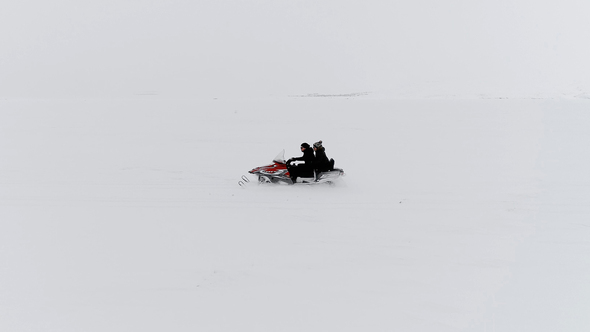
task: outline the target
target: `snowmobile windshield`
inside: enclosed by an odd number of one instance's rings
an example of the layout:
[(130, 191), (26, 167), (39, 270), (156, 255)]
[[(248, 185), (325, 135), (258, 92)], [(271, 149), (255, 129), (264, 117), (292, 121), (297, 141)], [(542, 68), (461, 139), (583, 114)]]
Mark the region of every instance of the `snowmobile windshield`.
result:
[(283, 149), (273, 160), (273, 162), (282, 163), (284, 164), (285, 163), (284, 156), (285, 150)]

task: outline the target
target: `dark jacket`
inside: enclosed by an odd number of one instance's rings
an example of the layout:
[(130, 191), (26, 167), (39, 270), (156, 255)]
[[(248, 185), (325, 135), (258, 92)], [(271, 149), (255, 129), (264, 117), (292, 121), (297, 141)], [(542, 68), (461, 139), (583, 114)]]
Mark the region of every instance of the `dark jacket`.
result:
[(321, 172), (330, 170), (330, 162), (325, 152), (325, 148), (324, 147), (320, 147), (315, 151), (314, 168), (315, 170)]
[(312, 169), (315, 159), (314, 152), (312, 148), (306, 148), (303, 152), (303, 156), (295, 158), (292, 158), (292, 160), (303, 161), (306, 163), (297, 166), (303, 169)]
[(314, 170), (313, 165), (315, 157), (312, 149), (308, 147), (303, 152), (303, 156), (295, 158), (289, 160), (305, 161), (303, 164), (296, 165), (288, 165), (288, 170), (293, 181), (299, 177), (314, 177)]

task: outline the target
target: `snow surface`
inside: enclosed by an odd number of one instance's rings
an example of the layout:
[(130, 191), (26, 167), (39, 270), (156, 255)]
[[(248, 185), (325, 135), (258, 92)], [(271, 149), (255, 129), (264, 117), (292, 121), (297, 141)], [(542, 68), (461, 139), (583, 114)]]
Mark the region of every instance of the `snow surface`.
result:
[[(0, 19), (0, 332), (231, 331), (405, 331), (414, 332), (479, 331), (590, 331), (590, 82), (590, 3), (586, 0), (538, 1), (522, 0), (470, 1), (227, 0), (223, 1), (152, 0), (52, 1), (3, 1)], [(298, 156), (300, 143), (323, 140), (328, 154), (348, 175), (334, 186), (237, 186), (241, 176), (254, 167), (267, 164), (284, 148), (287, 157)]]
[[(368, 96), (255, 99), (165, 100), (152, 95), (126, 100), (0, 100), (0, 331), (522, 331), (587, 331), (590, 326), (590, 149), (590, 117), (588, 100), (386, 100)], [(284, 147), (288, 156), (299, 156), (299, 143), (321, 140), (347, 176), (335, 186), (238, 186), (236, 181), (252, 167), (267, 164)]]

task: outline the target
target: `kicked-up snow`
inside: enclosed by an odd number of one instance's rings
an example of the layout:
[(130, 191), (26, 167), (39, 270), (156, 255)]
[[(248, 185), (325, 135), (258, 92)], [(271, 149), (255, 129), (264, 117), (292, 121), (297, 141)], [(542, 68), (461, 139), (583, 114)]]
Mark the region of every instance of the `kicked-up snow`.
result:
[[(299, 97), (268, 99), (165, 100), (151, 95), (132, 100), (0, 100), (0, 331), (527, 331), (586, 331), (590, 326), (590, 149), (590, 117), (587, 100), (387, 100), (368, 97)], [(285, 157), (300, 156), (299, 144), (323, 140), (327, 154), (347, 175), (334, 185), (302, 186), (258, 185), (252, 182), (243, 188), (236, 183), (252, 168), (270, 163), (278, 150), (286, 149)]]

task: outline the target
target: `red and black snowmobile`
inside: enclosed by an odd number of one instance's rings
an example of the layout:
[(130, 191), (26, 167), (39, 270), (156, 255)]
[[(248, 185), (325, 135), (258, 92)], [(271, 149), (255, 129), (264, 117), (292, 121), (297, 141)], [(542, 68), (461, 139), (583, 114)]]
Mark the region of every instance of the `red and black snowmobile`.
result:
[[(298, 177), (295, 183), (291, 179), (288, 168), (288, 164), (293, 162), (286, 162), (284, 158), (284, 149), (273, 159), (273, 164), (257, 167), (249, 171), (249, 173), (257, 176), (260, 184), (270, 183), (277, 184), (318, 184), (325, 183), (332, 184), (337, 179), (345, 174), (343, 169), (333, 167), (334, 163), (333, 159), (330, 160), (330, 170), (319, 172), (315, 171), (312, 176), (304, 177)], [(243, 186), (250, 181), (248, 177), (242, 175), (242, 180), (238, 182), (239, 186)]]

